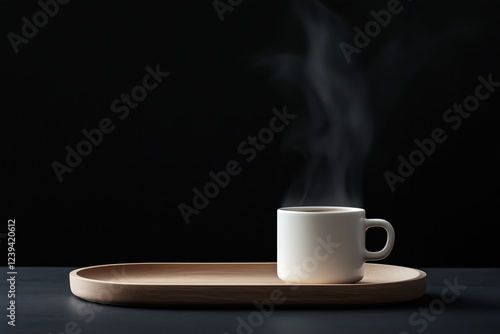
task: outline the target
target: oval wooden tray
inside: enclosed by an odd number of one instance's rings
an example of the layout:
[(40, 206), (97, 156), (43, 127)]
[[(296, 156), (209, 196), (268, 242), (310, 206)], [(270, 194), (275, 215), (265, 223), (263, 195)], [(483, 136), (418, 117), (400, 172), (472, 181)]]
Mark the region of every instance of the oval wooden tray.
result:
[(276, 275), (276, 263), (130, 263), (95, 266), (75, 270), (69, 273), (71, 291), (75, 295), (85, 300), (107, 304), (138, 306), (168, 306), (183, 305), (187, 306), (214, 305), (254, 305), (268, 303), (281, 306), (304, 305), (364, 305), (383, 304), (409, 301), (423, 296), (426, 288), (426, 275), (423, 271), (399, 266), (365, 263), (365, 277), (360, 282), (353, 284), (292, 284), (281, 281)]

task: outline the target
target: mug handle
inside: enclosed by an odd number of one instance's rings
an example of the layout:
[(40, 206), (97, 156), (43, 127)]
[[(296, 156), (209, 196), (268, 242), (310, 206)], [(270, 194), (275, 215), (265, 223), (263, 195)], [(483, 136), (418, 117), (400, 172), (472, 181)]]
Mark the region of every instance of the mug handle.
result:
[(373, 252), (367, 250), (365, 245), (364, 252), (364, 256), (365, 260), (374, 261), (382, 260), (388, 256), (392, 250), (394, 243), (395, 238), (395, 234), (394, 230), (392, 226), (388, 221), (381, 219), (365, 219), (364, 225), (366, 233), (366, 230), (372, 227), (381, 227), (385, 229), (387, 233), (387, 240), (385, 246), (381, 250)]

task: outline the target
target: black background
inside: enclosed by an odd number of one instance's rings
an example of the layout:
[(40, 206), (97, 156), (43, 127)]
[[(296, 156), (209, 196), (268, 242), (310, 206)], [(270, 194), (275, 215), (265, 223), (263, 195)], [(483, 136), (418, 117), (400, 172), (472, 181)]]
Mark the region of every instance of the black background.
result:
[[(274, 107), (301, 115), (308, 113), (284, 86), (272, 80), (272, 72), (256, 65), (269, 52), (292, 49), (304, 44), (300, 26), (291, 14), (291, 1), (244, 1), (220, 21), (210, 1), (140, 2), (108, 2), (74, 1), (60, 6), (58, 14), (15, 54), (6, 35), (10, 32), (20, 33), (23, 15), (31, 19), (40, 8), (35, 1), (1, 1), (0, 17), (2, 58), (0, 101), (6, 148), (2, 161), (2, 189), (3, 232), (9, 219), (16, 218), (16, 255), (17, 265), (91, 265), (120, 262), (165, 261), (276, 261), (276, 209), (280, 206), (293, 173), (282, 144), (292, 126), (281, 133), (249, 164), (236, 151), (241, 142), (268, 125)], [(397, 237), (393, 253), (383, 262), (411, 266), (498, 266), (495, 229), (498, 225), (498, 131), (500, 92), (494, 93), (454, 132), (442, 121), (443, 112), (473, 93), (480, 75), (500, 81), (499, 26), (500, 3), (493, 1), (403, 1), (404, 10), (358, 55), (353, 55), (353, 65), (366, 73), (366, 82), (375, 130), (369, 155), (362, 171), (363, 205), (369, 217), (385, 218), (393, 224)], [(192, 189), (210, 181), (208, 172), (222, 170), (229, 159), (241, 162), (243, 171), (187, 225), (177, 207), (192, 200)], [(413, 140), (427, 138), (435, 127), (447, 128), (448, 139), (392, 193), (384, 178), (384, 171), (397, 171), (399, 154), (406, 156), (416, 148)], [(51, 167), (53, 161), (64, 162), (67, 144), (74, 148), (84, 138), (80, 131), (96, 128), (102, 118), (111, 118), (116, 129), (60, 183)], [(110, 110), (110, 103), (142, 82), (147, 66), (171, 73), (123, 122)], [(372, 19), (369, 11), (386, 8), (387, 1), (322, 1), (325, 6), (340, 15), (351, 27), (362, 26)], [(384, 234), (379, 231), (368, 231), (369, 249), (383, 246)], [(352, 44), (355, 31), (351, 30), (348, 42)], [(338, 61), (345, 62), (338, 47)]]

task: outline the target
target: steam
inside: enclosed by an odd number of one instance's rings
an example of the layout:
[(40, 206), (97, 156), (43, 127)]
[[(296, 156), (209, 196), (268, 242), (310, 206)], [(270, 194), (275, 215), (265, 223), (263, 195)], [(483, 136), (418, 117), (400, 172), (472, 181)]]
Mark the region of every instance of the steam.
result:
[(317, 1), (295, 1), (293, 5), (293, 14), (297, 17), (306, 40), (304, 52), (280, 53), (268, 56), (262, 63), (272, 69), (276, 83), (288, 88), (304, 102), (304, 110), (300, 110), (300, 120), (294, 124), (295, 128), (288, 129), (283, 141), (283, 148), (286, 156), (294, 161), (289, 164), (292, 174), (292, 180), (283, 202), (284, 206), (305, 205), (333, 205), (362, 206), (361, 180), (363, 163), (369, 151), (373, 130), (370, 111), (366, 102), (365, 79), (360, 70), (354, 63), (348, 64), (339, 48), (339, 44), (352, 38), (352, 27), (346, 25), (339, 16)]

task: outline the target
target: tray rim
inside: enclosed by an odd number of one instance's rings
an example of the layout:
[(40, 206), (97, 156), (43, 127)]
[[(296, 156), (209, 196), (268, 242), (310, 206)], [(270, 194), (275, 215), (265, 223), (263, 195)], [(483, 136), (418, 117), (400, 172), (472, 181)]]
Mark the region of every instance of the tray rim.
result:
[(424, 279), (426, 278), (427, 273), (419, 269), (396, 265), (366, 262), (364, 265), (368, 265), (390, 267), (395, 267), (417, 271), (418, 276), (409, 279), (386, 282), (376, 282), (372, 283), (368, 282), (362, 284), (354, 283), (344, 283), (340, 284), (334, 283), (310, 283), (306, 284), (298, 283), (292, 283), (280, 280), (277, 284), (240, 284), (228, 285), (223, 283), (219, 284), (181, 284), (159, 283), (122, 282), (111, 280), (104, 280), (89, 278), (78, 275), (80, 271), (96, 268), (105, 267), (131, 266), (142, 265), (275, 265), (277, 262), (134, 262), (128, 263), (118, 263), (97, 265), (79, 268), (73, 270), (69, 273), (70, 279), (76, 279), (90, 282), (99, 283), (114, 284), (136, 286), (173, 286), (184, 287), (195, 286), (199, 287), (206, 286), (214, 287), (227, 286), (235, 287), (242, 286), (248, 287), (249, 286), (261, 287), (268, 286), (320, 286), (324, 287), (343, 286), (368, 286), (394, 284)]

